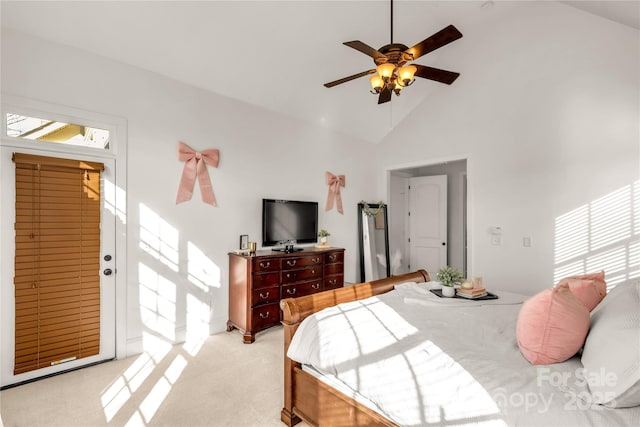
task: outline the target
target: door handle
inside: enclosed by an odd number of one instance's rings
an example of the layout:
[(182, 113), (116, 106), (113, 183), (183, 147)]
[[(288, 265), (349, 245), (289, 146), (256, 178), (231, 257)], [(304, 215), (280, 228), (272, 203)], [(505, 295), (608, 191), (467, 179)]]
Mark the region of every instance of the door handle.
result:
[(106, 268), (103, 272), (103, 273), (105, 276), (109, 276), (113, 273), (112, 269), (108, 268)]

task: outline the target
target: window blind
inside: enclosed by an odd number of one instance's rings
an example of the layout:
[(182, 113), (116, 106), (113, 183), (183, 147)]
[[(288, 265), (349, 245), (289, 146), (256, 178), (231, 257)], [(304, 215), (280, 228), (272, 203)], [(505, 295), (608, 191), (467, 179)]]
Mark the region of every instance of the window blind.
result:
[(14, 374), (21, 373), (98, 354), (100, 339), (100, 173), (105, 167), (100, 163), (14, 153), (16, 193), (15, 208), (15, 357)]

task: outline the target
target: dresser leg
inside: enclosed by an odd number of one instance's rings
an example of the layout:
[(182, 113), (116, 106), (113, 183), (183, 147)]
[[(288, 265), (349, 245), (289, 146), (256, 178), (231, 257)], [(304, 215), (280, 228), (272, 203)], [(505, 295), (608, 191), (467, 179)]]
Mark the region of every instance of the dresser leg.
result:
[(255, 340), (255, 335), (254, 333), (246, 332), (243, 335), (243, 342), (246, 344), (250, 344), (254, 342)]

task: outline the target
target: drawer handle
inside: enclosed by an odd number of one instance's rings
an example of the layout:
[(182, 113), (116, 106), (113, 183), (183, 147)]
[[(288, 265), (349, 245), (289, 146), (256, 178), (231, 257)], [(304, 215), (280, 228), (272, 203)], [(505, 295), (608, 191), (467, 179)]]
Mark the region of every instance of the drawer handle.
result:
[(314, 284), (311, 285), (312, 288), (317, 290), (318, 289), (320, 288), (320, 284), (318, 283)]
[(269, 314), (269, 311), (265, 312), (267, 313), (259, 313), (259, 316), (263, 319), (264, 319), (268, 318)]
[(296, 293), (296, 288), (292, 288), (294, 289), (287, 289), (287, 293), (290, 295), (292, 295)]
[(287, 263), (290, 266), (295, 266), (297, 261), (298, 260), (288, 260)]
[(337, 279), (331, 279), (333, 280), (329, 280), (329, 284), (331, 285), (335, 285), (337, 283)]
[(260, 267), (264, 268), (268, 268), (270, 266), (270, 262), (261, 262), (259, 263)]
[(315, 274), (315, 270), (311, 270), (311, 274)]
[(320, 263), (320, 259), (318, 256), (316, 259), (315, 257), (312, 261), (317, 264)]
[(337, 258), (337, 256), (335, 255), (329, 255), (329, 260), (331, 261), (335, 261)]
[(267, 299), (269, 296), (270, 292), (266, 292), (266, 294), (261, 293), (259, 294), (262, 299)]
[(296, 273), (287, 273), (287, 278), (295, 277), (296, 275)]

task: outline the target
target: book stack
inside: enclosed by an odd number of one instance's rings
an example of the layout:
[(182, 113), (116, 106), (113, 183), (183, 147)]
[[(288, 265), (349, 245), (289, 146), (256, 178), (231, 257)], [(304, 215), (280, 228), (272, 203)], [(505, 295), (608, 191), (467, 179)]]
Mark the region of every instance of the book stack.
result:
[(474, 299), (482, 297), (487, 296), (487, 292), (485, 288), (483, 287), (481, 288), (461, 288), (457, 289), (457, 294), (458, 296), (470, 299)]

